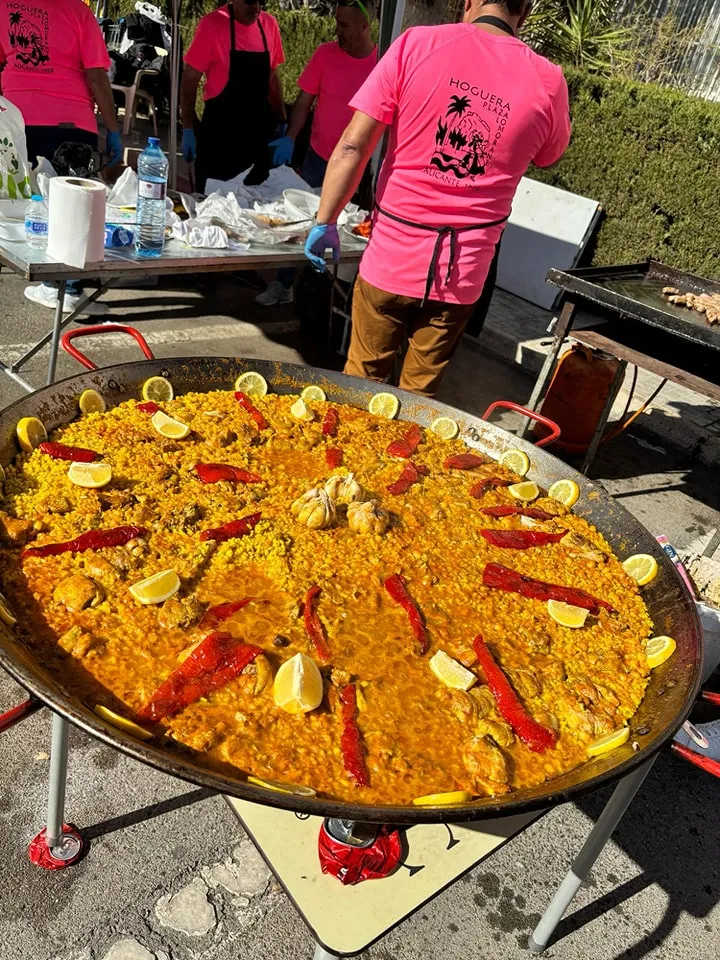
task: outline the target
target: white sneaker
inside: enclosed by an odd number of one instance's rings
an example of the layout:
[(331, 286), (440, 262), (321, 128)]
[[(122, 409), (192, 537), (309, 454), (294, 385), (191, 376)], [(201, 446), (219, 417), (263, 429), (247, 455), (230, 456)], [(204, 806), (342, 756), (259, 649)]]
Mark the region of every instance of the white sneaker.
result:
[[(24, 291), (24, 296), (31, 302), (53, 309), (57, 307), (58, 291), (56, 287), (43, 284), (27, 286)], [(66, 293), (63, 302), (63, 313), (69, 314), (73, 312), (84, 297), (84, 294), (76, 294)], [(104, 315), (109, 311), (106, 304), (95, 301), (86, 305), (82, 310), (82, 315)]]
[(288, 288), (284, 286), (278, 281), (273, 281), (263, 292), (257, 295), (254, 299), (257, 304), (268, 307), (272, 306), (292, 303), (294, 300), (294, 291), (292, 287)]

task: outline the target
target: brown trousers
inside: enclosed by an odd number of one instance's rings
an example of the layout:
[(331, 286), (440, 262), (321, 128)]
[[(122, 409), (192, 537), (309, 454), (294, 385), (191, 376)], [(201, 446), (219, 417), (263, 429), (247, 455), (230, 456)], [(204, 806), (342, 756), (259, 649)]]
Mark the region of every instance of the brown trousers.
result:
[(472, 312), (473, 304), (459, 304), (428, 300), (423, 307), (420, 299), (388, 293), (373, 286), (357, 276), (352, 305), (352, 335), (344, 373), (384, 382), (391, 374), (395, 355), (407, 336), (408, 348), (402, 367), (399, 388), (430, 397), (436, 396), (447, 365), (457, 348), (468, 318)]

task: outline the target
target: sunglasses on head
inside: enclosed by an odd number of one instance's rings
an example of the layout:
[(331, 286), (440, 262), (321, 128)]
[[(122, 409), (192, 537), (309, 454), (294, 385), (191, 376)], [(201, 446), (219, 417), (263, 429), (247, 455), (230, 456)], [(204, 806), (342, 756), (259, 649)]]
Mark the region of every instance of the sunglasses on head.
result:
[(343, 7), (357, 7), (370, 23), (370, 17), (366, 7), (362, 0), (340, 0), (337, 5)]

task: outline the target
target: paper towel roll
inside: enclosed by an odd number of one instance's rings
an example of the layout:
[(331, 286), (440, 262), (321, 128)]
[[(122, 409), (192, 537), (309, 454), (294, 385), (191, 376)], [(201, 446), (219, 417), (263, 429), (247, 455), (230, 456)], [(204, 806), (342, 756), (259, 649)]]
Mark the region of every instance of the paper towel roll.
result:
[(49, 180), (49, 209), (47, 254), (51, 259), (78, 268), (84, 268), (87, 263), (95, 263), (104, 259), (106, 189), (103, 183), (86, 179), (67, 177), (56, 177)]

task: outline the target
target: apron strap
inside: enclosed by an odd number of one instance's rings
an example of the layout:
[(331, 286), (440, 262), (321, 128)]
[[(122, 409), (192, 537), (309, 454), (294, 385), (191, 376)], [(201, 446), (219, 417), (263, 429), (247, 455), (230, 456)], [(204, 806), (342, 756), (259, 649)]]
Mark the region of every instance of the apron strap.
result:
[[(230, 50), (231, 54), (235, 52), (235, 22), (233, 6), (230, 1), (227, 5), (230, 21)], [(264, 52), (270, 54), (265, 32), (260, 19), (260, 15), (258, 15), (257, 24), (259, 28), (264, 48)]]
[(490, 15), (486, 15), (477, 18), (471, 22), (474, 24), (483, 23), (494, 26), (499, 29), (514, 37), (516, 36), (515, 32), (511, 25), (506, 21), (498, 17)]
[(436, 237), (426, 279), (426, 284), (421, 306), (425, 305), (430, 295), (438, 264), (444, 238), (449, 237), (450, 244), (449, 257), (444, 284), (448, 284), (450, 280), (452, 269), (455, 263), (458, 234), (476, 230), (484, 230), (505, 223), (509, 218), (509, 214), (503, 217), (493, 221), (457, 227), (449, 226), (438, 227), (419, 223), (400, 217), (385, 210), (376, 202), (375, 207), (379, 213), (396, 222), (418, 229), (436, 233)]
[(262, 26), (261, 19), (262, 10), (258, 17), (257, 22), (261, 35), (263, 43), (264, 48), (264, 52), (269, 54), (269, 49), (267, 41), (265, 32)]

